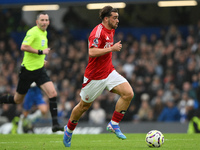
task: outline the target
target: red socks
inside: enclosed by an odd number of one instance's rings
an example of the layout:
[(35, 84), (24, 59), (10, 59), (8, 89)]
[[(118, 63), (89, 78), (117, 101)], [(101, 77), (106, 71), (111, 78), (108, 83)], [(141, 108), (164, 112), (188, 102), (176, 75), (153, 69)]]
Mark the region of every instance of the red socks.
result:
[(116, 111), (114, 111), (113, 115), (111, 120), (116, 122), (119, 123), (123, 118), (124, 116), (125, 115)]
[(73, 131), (76, 127), (78, 123), (73, 123), (69, 120), (67, 125), (68, 129), (72, 130)]
[[(116, 111), (114, 111), (113, 115), (111, 120), (118, 123), (123, 119), (124, 116), (125, 115)], [(67, 126), (69, 130), (73, 131), (76, 127), (78, 123), (72, 123), (69, 119)]]

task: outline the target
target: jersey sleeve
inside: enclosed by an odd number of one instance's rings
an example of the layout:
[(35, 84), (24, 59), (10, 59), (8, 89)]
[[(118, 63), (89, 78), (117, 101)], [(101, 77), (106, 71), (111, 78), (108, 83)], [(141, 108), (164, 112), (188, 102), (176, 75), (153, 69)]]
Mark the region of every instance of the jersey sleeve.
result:
[(100, 29), (98, 27), (97, 29), (95, 28), (91, 33), (89, 37), (89, 42), (88, 40), (89, 44), (89, 48), (90, 48), (94, 47), (99, 48), (102, 42), (102, 38), (100, 37), (102, 37), (102, 33)]
[(26, 35), (22, 43), (22, 44), (27, 45), (31, 45), (31, 44), (33, 41), (35, 37), (35, 35), (32, 31), (31, 33), (31, 30), (29, 30)]

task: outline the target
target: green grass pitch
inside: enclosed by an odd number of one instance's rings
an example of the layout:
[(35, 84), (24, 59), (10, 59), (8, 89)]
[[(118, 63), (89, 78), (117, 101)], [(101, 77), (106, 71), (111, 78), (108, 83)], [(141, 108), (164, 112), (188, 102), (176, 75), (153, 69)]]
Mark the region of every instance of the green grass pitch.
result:
[[(125, 140), (121, 140), (117, 138), (113, 133), (107, 133), (109, 134), (87, 135), (76, 135), (78, 134), (73, 135), (71, 148), (65, 148), (62, 142), (63, 135), (57, 134), (52, 134), (48, 135), (44, 134), (35, 134), (11, 135), (13, 134), (5, 135), (0, 134), (0, 150), (62, 150), (66, 149), (77, 150), (145, 150), (152, 149), (147, 146), (145, 142), (145, 138), (146, 134), (125, 134), (128, 138)], [(195, 150), (200, 149), (200, 134), (164, 134), (165, 140), (164, 145), (158, 149), (173, 150), (190, 150), (188, 149)]]

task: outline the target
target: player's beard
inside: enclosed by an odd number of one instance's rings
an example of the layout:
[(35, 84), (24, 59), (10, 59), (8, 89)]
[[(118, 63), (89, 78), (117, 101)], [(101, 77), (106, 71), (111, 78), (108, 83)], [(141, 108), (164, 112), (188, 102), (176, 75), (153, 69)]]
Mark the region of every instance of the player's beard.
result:
[(111, 20), (108, 20), (108, 24), (112, 29), (116, 29), (118, 25), (114, 25), (109, 21)]

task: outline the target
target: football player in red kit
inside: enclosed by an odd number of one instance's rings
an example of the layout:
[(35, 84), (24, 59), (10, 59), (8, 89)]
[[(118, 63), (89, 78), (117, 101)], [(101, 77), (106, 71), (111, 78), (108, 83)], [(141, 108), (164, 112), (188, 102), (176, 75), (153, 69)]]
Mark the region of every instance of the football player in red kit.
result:
[(103, 91), (105, 89), (117, 94), (121, 96), (120, 97), (116, 104), (114, 113), (110, 122), (108, 123), (107, 130), (116, 134), (117, 137), (121, 139), (126, 139), (126, 136), (120, 131), (119, 123), (122, 119), (126, 111), (127, 110), (134, 95), (132, 88), (126, 79), (119, 74), (115, 69), (112, 63), (112, 51), (120, 51), (122, 48), (121, 40), (114, 44), (113, 38), (115, 33), (115, 30), (118, 26), (119, 21), (119, 17), (118, 10), (110, 6), (105, 6), (102, 10), (101, 8), (99, 15), (102, 21), (102, 22), (94, 28), (90, 35), (88, 40), (89, 42), (89, 59), (88, 64), (85, 71), (81, 92), (80, 91), (81, 100), (73, 109), (68, 123), (65, 127), (64, 137), (63, 138), (63, 142), (66, 147), (71, 147), (71, 140), (73, 131), (77, 125), (79, 120), (83, 113), (89, 109), (93, 102)]

